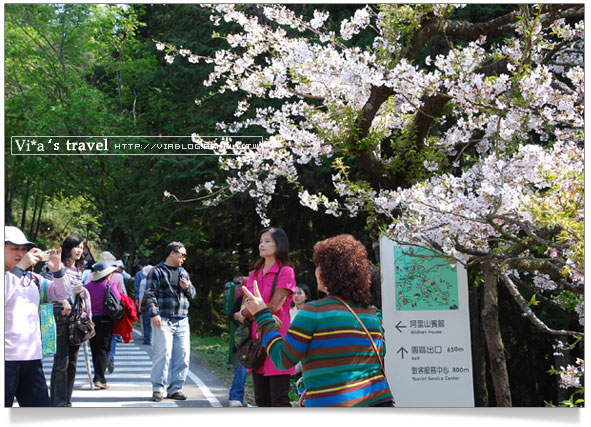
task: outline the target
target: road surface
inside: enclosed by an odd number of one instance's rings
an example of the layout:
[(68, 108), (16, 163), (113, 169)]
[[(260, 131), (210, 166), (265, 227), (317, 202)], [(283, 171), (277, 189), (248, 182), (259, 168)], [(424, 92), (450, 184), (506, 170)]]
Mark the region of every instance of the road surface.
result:
[[(92, 373), (92, 361), (89, 345), (88, 351), (91, 373), (90, 380), (88, 374), (83, 349), (81, 345), (77, 366), (77, 371), (72, 400), (72, 407), (193, 407), (197, 408), (206, 407), (228, 407), (228, 389), (212, 374), (199, 365), (192, 356), (191, 360), (190, 369), (183, 391), (187, 396), (187, 401), (178, 401), (166, 398), (159, 402), (152, 402), (152, 392), (150, 379), (152, 354), (151, 346), (143, 344), (140, 332), (134, 329), (133, 337), (130, 343), (117, 343), (114, 372), (106, 375), (109, 388), (105, 390), (101, 390), (91, 387)], [(45, 375), (49, 386), (53, 361), (53, 356), (47, 356), (42, 360)]]

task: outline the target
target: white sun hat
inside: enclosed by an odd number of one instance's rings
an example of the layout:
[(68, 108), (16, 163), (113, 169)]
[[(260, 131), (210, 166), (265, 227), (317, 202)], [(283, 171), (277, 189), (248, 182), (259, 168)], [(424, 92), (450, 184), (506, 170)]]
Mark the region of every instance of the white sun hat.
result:
[(5, 243), (11, 243), (15, 245), (30, 245), (35, 246), (35, 244), (27, 240), (25, 235), (19, 228), (12, 226), (5, 226)]

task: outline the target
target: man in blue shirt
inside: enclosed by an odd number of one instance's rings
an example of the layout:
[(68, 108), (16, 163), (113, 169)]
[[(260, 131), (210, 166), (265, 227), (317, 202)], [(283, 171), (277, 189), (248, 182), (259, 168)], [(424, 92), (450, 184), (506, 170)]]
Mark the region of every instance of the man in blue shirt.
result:
[(152, 347), (154, 352), (151, 377), (153, 394), (152, 399), (157, 402), (162, 401), (164, 389), (167, 384), (167, 397), (178, 400), (185, 400), (186, 396), (181, 390), (188, 374), (190, 359), (190, 333), (188, 317), (188, 309), (191, 301), (196, 295), (196, 291), (190, 280), (189, 275), (182, 267), (187, 255), (185, 245), (179, 242), (170, 242), (165, 249), (165, 260), (157, 265), (149, 272), (146, 283), (146, 290), (144, 296), (153, 327), (152, 338)]
[(149, 265), (149, 264), (145, 258), (140, 258), (137, 264), (139, 271), (136, 273), (134, 281), (134, 293), (137, 311), (141, 316), (143, 332), (143, 343), (146, 345), (151, 345), (151, 319), (150, 312), (146, 308), (145, 304), (142, 304), (143, 296), (140, 291), (140, 285), (142, 281), (147, 279), (147, 275), (144, 273), (143, 269)]

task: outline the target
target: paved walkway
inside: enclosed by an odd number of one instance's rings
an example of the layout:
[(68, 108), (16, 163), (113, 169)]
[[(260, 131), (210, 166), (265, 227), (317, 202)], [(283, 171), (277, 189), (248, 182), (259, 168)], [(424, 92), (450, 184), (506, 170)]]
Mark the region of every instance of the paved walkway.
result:
[[(114, 372), (106, 376), (109, 388), (105, 390), (96, 389), (91, 385), (92, 375), (92, 360), (89, 345), (88, 350), (89, 365), (91, 373), (89, 379), (83, 348), (81, 347), (78, 359), (76, 379), (72, 399), (72, 407), (228, 407), (228, 389), (212, 374), (197, 363), (195, 359), (191, 358), (190, 371), (183, 391), (189, 398), (185, 401), (178, 401), (170, 399), (165, 399), (160, 402), (153, 402), (151, 398), (152, 392), (150, 379), (152, 354), (151, 346), (143, 344), (141, 333), (135, 329), (130, 343), (117, 343)], [(43, 358), (43, 368), (49, 385), (53, 360), (53, 355)]]

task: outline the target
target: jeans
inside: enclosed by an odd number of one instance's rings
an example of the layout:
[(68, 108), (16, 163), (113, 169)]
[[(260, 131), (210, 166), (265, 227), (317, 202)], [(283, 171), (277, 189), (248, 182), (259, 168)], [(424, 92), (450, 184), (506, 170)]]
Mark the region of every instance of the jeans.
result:
[(56, 351), (54, 358), (51, 376), (50, 389), (51, 406), (61, 407), (65, 407), (71, 404), (71, 398), (75, 380), (77, 361), (80, 345), (70, 346), (68, 340), (68, 334), (69, 322), (68, 317), (64, 317), (60, 315), (56, 315)]
[(190, 331), (188, 318), (178, 319), (162, 318), (162, 324), (161, 328), (154, 328), (152, 334), (152, 348), (154, 353), (153, 357), (151, 379), (153, 392), (159, 392), (163, 393), (165, 386), (168, 385), (167, 391), (169, 395), (181, 390), (188, 374), (190, 359)]
[(41, 360), (19, 361), (5, 361), (5, 407), (12, 407), (15, 396), (20, 407), (50, 407), (50, 401), (46, 381), (44, 374)]
[(96, 335), (90, 339), (90, 345), (94, 370), (94, 375), (93, 382), (107, 383), (105, 376), (108, 362), (114, 323), (112, 319), (104, 315), (97, 315), (92, 317), (95, 324), (95, 329)]
[(239, 363), (237, 363), (230, 391), (229, 392), (229, 400), (231, 400), (243, 402), (245, 391), (245, 384), (247, 376), (247, 371), (245, 367)]
[(111, 362), (114, 362), (116, 352), (116, 348), (117, 342), (116, 337), (119, 335), (112, 335), (110, 348), (109, 355), (109, 360), (110, 358)]
[(150, 312), (146, 310), (141, 313), (142, 320), (143, 334), (143, 340), (145, 344), (150, 344), (151, 342), (151, 337), (152, 333), (151, 328), (151, 316)]

